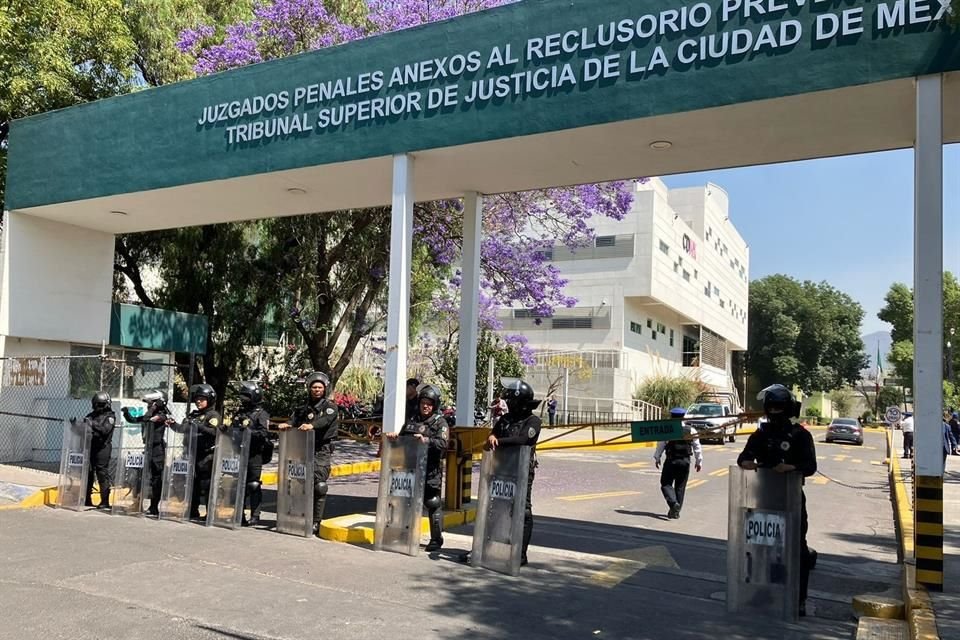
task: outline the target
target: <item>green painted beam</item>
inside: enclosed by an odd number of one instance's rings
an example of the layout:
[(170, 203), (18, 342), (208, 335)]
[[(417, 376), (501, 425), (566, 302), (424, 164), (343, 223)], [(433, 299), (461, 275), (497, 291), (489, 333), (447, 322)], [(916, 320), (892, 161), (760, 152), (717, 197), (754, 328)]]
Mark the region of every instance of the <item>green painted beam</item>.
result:
[(133, 305), (114, 303), (111, 310), (110, 341), (111, 345), (165, 352), (193, 353), (206, 354), (208, 321), (205, 316), (177, 312)]

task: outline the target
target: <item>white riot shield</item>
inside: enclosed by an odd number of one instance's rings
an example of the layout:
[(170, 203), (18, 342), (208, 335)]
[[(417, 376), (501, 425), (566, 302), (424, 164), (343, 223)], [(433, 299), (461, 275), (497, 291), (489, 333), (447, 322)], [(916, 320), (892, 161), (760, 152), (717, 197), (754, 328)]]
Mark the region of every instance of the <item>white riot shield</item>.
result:
[(424, 497), (427, 453), (427, 444), (411, 436), (401, 436), (397, 440), (383, 439), (381, 455), (382, 459), (376, 517), (374, 545), (376, 550), (386, 550), (413, 556), (419, 554), (423, 501)]
[(196, 459), (197, 428), (195, 423), (190, 420), (183, 423), (183, 433), (179, 432), (172, 427), (167, 427), (166, 440), (167, 444), (159, 510), (159, 519), (172, 520), (182, 522), (188, 519), (189, 515)]
[(117, 441), (114, 481), (111, 502), (111, 515), (120, 515), (143, 516), (143, 500), (149, 493), (151, 484), (148, 444), (152, 438), (153, 422), (141, 424), (126, 424), (121, 428), (116, 430), (118, 442)]
[(243, 505), (251, 435), (250, 430), (242, 427), (232, 427), (225, 431), (218, 431), (207, 509), (207, 526), (216, 526), (233, 529), (240, 527), (243, 511)]
[(64, 421), (60, 471), (56, 503), (56, 507), (74, 510), (82, 510), (85, 504), (87, 483), (90, 464), (89, 460), (92, 436), (92, 430), (88, 422), (84, 419), (72, 419)]
[(484, 452), (481, 466), (479, 500), (471, 557), (471, 565), (514, 576), (519, 574), (522, 549), (523, 525), (531, 450), (530, 446), (513, 446)]
[(314, 455), (315, 432), (311, 430), (288, 429), (280, 432), (279, 441), (280, 452), (278, 474), (277, 515), (276, 531), (306, 537), (311, 535), (313, 523)]
[(730, 466), (729, 484), (727, 608), (729, 612), (766, 615), (789, 621), (798, 620), (801, 561), (801, 507), (802, 495), (801, 476), (797, 473), (780, 474), (769, 469), (746, 471), (737, 466)]

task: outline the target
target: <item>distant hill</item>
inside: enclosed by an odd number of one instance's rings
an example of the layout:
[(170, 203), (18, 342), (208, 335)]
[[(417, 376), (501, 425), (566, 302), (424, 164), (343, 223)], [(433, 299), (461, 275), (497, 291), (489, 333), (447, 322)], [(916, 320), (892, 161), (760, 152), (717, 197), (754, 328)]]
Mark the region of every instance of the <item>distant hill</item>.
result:
[(892, 342), (889, 331), (881, 331), (861, 336), (864, 343), (865, 350), (869, 360), (869, 364), (867, 368), (863, 370), (864, 374), (872, 374), (876, 372), (876, 365), (875, 361), (878, 347), (881, 354), (883, 367), (885, 372), (889, 373), (891, 367), (887, 360), (887, 356), (890, 351)]

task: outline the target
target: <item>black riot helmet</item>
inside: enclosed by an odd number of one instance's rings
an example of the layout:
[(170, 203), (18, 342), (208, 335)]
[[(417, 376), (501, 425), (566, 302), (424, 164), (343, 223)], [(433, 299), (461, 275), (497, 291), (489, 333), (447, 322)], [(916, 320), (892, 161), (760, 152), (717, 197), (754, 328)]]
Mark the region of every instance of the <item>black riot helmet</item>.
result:
[(799, 417), (801, 403), (797, 401), (794, 395), (788, 388), (781, 384), (774, 384), (760, 391), (757, 396), (758, 400), (762, 401), (764, 412), (772, 421), (775, 417), (783, 417), (787, 419), (795, 417)]
[(141, 397), (141, 401), (146, 404), (149, 410), (161, 409), (165, 408), (167, 401), (167, 396), (165, 392), (161, 390), (154, 390), (156, 391), (151, 391), (145, 394)]
[(501, 378), (500, 382), (502, 387), (501, 398), (505, 400), (507, 404), (509, 414), (515, 416), (530, 412), (537, 407), (540, 403), (534, 400), (534, 389), (526, 382), (517, 378)]
[(324, 393), (323, 397), (326, 398), (329, 392), (331, 384), (329, 376), (322, 372), (317, 372), (315, 371), (308, 375), (305, 381), (307, 391), (309, 392), (313, 384), (320, 381), (324, 386)]
[(94, 411), (105, 410), (111, 405), (111, 399), (109, 394), (101, 391), (95, 394), (92, 398), (92, 408)]
[(436, 414), (440, 406), (441, 400), (441, 392), (437, 387), (427, 384), (419, 385), (417, 399), (418, 397), (418, 403), (423, 400), (427, 400), (432, 404), (433, 410), (432, 415)]
[(241, 383), (239, 394), (242, 404), (246, 406), (257, 406), (262, 402), (263, 394), (257, 382), (253, 381), (245, 381)]
[(205, 398), (210, 406), (215, 402), (217, 396), (216, 392), (212, 386), (208, 384), (198, 384), (191, 387), (190, 394), (191, 401), (195, 401), (199, 398)]

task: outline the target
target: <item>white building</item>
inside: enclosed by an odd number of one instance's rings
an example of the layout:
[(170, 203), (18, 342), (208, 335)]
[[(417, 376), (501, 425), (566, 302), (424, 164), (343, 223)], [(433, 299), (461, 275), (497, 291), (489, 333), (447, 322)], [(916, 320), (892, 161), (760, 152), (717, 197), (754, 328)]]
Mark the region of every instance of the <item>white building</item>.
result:
[(524, 309), (502, 310), (503, 333), (524, 335), (537, 353), (538, 364), (527, 372), (538, 394), (557, 384), (566, 366), (569, 372), (568, 409), (628, 412), (637, 385), (652, 374), (697, 376), (712, 388), (732, 390), (731, 352), (746, 349), (749, 272), (749, 249), (730, 220), (727, 193), (717, 185), (670, 190), (658, 178), (637, 186), (633, 206), (623, 221), (602, 220), (597, 224), (595, 246), (573, 252), (562, 246), (553, 247), (551, 259), (569, 281), (565, 292), (579, 301), (574, 309), (559, 309), (552, 318), (536, 318)]

